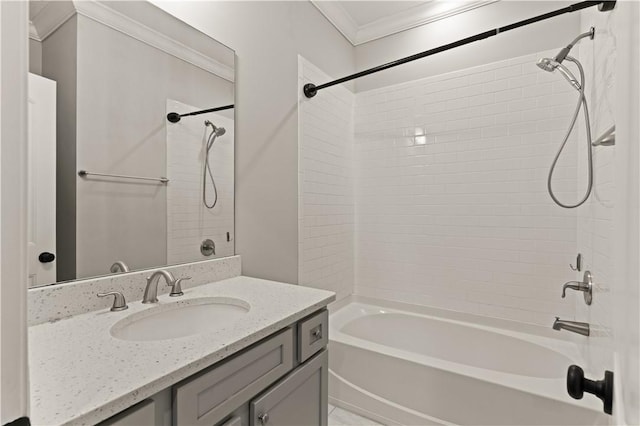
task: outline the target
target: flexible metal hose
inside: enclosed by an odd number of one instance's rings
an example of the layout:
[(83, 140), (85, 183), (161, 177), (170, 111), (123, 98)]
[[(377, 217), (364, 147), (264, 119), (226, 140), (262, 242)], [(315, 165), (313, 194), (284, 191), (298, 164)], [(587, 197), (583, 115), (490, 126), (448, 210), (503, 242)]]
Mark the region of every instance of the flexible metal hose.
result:
[[(566, 134), (556, 154), (549, 171), (547, 183), (548, 192), (553, 200), (558, 206), (569, 209), (578, 207), (585, 203), (589, 197), (593, 186), (593, 157), (592, 152), (590, 122), (586, 98), (584, 94), (585, 88), (585, 81), (583, 68), (578, 60), (567, 55), (566, 59), (576, 64), (580, 74), (580, 84), (578, 102)], [(585, 119), (586, 131), (586, 139), (588, 158), (588, 186), (584, 197), (576, 204), (571, 205), (562, 203), (555, 195), (552, 188), (552, 177), (559, 158), (574, 128), (581, 106), (582, 106)]]
[[(202, 194), (204, 206), (208, 209), (212, 209), (216, 206), (218, 199), (218, 194), (216, 185), (215, 181), (209, 162), (209, 154), (217, 136), (217, 132), (215, 127), (212, 127), (212, 131), (208, 138), (206, 147), (205, 156), (203, 175), (203, 190)], [(212, 204), (207, 204), (207, 175), (208, 173), (214, 192), (214, 200)]]

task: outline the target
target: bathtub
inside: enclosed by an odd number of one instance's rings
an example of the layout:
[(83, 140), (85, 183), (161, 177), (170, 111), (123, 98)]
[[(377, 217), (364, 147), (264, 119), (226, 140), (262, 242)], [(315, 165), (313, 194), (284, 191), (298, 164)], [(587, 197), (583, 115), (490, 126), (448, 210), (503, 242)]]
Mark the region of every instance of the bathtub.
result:
[(602, 412), (602, 403), (590, 394), (579, 401), (573, 400), (566, 393), (565, 377), (568, 365), (581, 362), (577, 347), (572, 343), (557, 337), (567, 337), (541, 327), (391, 302), (353, 296), (330, 308), (330, 326), (329, 399), (331, 403), (389, 425), (429, 425), (434, 424), (485, 425), (607, 425), (607, 417)]

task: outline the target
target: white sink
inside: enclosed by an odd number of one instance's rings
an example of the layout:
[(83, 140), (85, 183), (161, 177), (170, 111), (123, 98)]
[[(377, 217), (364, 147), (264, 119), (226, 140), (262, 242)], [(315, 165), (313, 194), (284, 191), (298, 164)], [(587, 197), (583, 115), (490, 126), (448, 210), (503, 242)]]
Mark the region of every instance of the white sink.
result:
[(230, 298), (197, 298), (162, 305), (131, 315), (121, 320), (111, 328), (111, 333), (115, 338), (132, 341), (149, 341), (173, 339), (209, 332), (223, 328), (242, 318), (250, 309), (250, 305), (243, 300)]

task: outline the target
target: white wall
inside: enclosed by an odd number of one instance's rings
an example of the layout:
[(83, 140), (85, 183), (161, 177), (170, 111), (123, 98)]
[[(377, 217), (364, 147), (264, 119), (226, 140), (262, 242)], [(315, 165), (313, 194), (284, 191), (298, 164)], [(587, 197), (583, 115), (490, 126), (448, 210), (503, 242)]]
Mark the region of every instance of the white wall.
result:
[(636, 2), (618, 2), (615, 23), (617, 57), (616, 62), (616, 149), (615, 164), (616, 204), (614, 209), (613, 268), (614, 281), (612, 307), (614, 319), (615, 362), (614, 424), (640, 425), (640, 232), (640, 126), (640, 82), (638, 77), (640, 73), (640, 4)]
[(298, 177), (297, 108), (298, 96), (297, 79), (298, 73), (297, 54), (302, 55), (331, 75), (349, 74), (355, 71), (353, 48), (331, 24), (308, 2), (153, 2), (160, 7), (234, 49), (237, 55), (236, 94), (236, 251), (243, 259), (243, 274), (295, 283), (298, 279)]
[[(614, 287), (613, 260), (613, 219), (616, 202), (615, 162), (616, 146), (606, 147), (601, 146), (593, 148), (594, 162), (594, 185), (592, 194), (585, 204), (578, 209), (577, 236), (577, 251), (583, 254), (584, 269), (592, 272), (595, 288), (592, 306), (588, 306), (584, 303), (582, 294), (575, 293), (570, 296), (576, 302), (576, 320), (590, 323), (593, 333), (589, 339), (575, 338), (581, 347), (586, 364), (584, 368), (588, 370), (595, 376), (600, 377), (605, 369), (613, 370), (613, 318), (612, 291)], [(581, 12), (581, 30), (586, 31), (593, 25), (596, 29), (596, 35), (593, 41), (587, 38), (580, 42), (578, 49), (580, 59), (585, 69), (586, 93), (590, 114), (592, 138), (597, 138), (615, 122), (616, 86), (616, 44), (615, 17), (619, 10), (608, 13), (602, 13), (595, 9)], [(579, 182), (587, 182), (587, 158), (582, 154), (577, 169)], [(586, 136), (583, 118), (577, 124), (578, 128), (581, 152)], [(582, 280), (582, 273), (576, 273), (575, 280)], [(585, 184), (582, 184), (578, 192), (583, 193)]]
[[(356, 90), (359, 92), (484, 64), (507, 59), (557, 47), (570, 40), (579, 32), (580, 13), (572, 13), (527, 26), (424, 59), (356, 80)], [(519, 1), (503, 0), (498, 2), (458, 15), (357, 46), (356, 51), (356, 66), (358, 70), (366, 69), (489, 30), (506, 25), (566, 6), (573, 2), (561, 1)]]
[(28, 414), (28, 390), (26, 305), (27, 265), (26, 261), (27, 245), (27, 226), (26, 222), (27, 200), (26, 194), (27, 160), (27, 88), (28, 54), (27, 41), (28, 27), (27, 22), (28, 8), (25, 2), (0, 2), (0, 91), (2, 95), (0, 105), (0, 180), (1, 186), (0, 235), (1, 239), (0, 254), (0, 423), (4, 424)]
[(353, 112), (354, 94), (344, 87), (335, 86), (322, 91), (322, 95), (309, 100), (300, 92), (305, 83), (331, 80), (333, 79), (301, 56), (299, 62), (299, 86), (300, 90), (299, 125), (299, 284), (334, 291), (339, 299), (352, 294), (354, 285), (354, 200), (353, 159)]
[[(555, 53), (547, 51), (357, 94), (355, 154), (356, 168), (356, 294), (390, 299), (539, 324), (548, 325), (555, 315), (573, 317), (574, 305), (560, 299), (560, 285), (574, 276), (567, 265), (575, 256), (576, 213), (554, 206), (546, 191), (547, 172), (574, 105), (576, 94), (565, 81), (536, 67), (536, 59)], [(571, 200), (575, 197), (575, 150), (571, 144), (556, 170), (554, 185), (560, 197)]]
[[(170, 180), (167, 187), (167, 264), (174, 264), (234, 255), (234, 129), (233, 110), (225, 116), (220, 113), (207, 113), (191, 119), (184, 119), (177, 123), (167, 123), (167, 176)], [(209, 162), (218, 194), (217, 204), (210, 210), (203, 205), (203, 179), (206, 145), (212, 129), (204, 126), (204, 120), (209, 120), (218, 127), (226, 128), (225, 134), (216, 138), (209, 154)], [(174, 111), (193, 111), (205, 109), (206, 105), (193, 106), (172, 100), (167, 100), (167, 113)], [(206, 256), (201, 253), (200, 246), (204, 239), (213, 239), (216, 249), (215, 255)], [(207, 202), (211, 205), (215, 199), (213, 187), (207, 173)], [(230, 241), (227, 241), (227, 231), (230, 235)]]

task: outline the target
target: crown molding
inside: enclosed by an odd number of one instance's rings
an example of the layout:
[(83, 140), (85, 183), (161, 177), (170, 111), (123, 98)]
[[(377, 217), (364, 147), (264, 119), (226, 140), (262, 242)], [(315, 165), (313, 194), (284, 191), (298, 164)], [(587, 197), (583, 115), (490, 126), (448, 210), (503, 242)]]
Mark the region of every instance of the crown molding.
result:
[(352, 45), (356, 45), (358, 34), (358, 26), (351, 16), (338, 1), (334, 1), (309, 0), (325, 17)]
[(442, 2), (429, 2), (377, 20), (359, 27), (345, 9), (337, 2), (311, 0), (312, 4), (355, 46), (433, 22), (450, 17), (497, 2), (498, 0), (488, 0), (466, 1), (456, 7), (442, 12), (438, 11)]
[[(82, 0), (78, 1), (50, 1), (33, 19), (35, 34), (31, 38), (39, 41), (43, 41), (75, 14), (84, 16), (175, 57), (231, 82), (234, 82), (235, 75), (233, 67), (227, 65), (214, 59), (174, 38), (169, 37), (153, 29), (141, 22), (133, 19), (109, 7), (107, 3), (90, 0)], [(165, 13), (158, 8), (154, 7), (149, 9), (150, 13), (146, 15), (145, 19), (153, 20), (153, 12)], [(187, 31), (198, 31), (186, 24)]]

